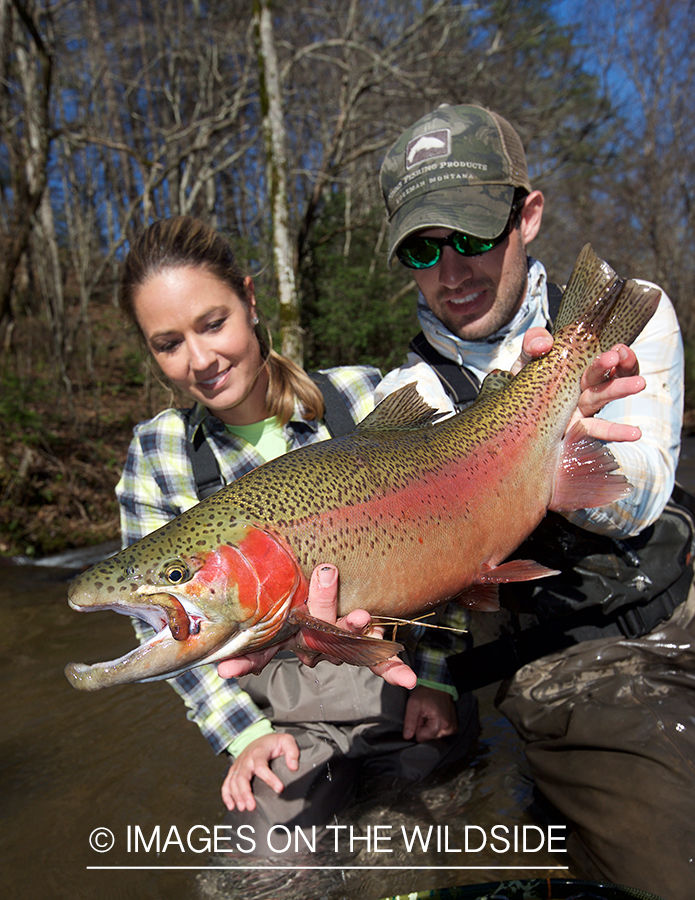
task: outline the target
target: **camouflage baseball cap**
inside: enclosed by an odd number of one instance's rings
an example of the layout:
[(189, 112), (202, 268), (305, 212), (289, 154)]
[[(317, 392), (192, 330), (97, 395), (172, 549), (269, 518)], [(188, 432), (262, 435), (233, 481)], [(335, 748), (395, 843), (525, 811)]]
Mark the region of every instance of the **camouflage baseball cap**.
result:
[(443, 106), (423, 117), (403, 133), (387, 152), (380, 173), (381, 186), (390, 226), (388, 264), (390, 265), (396, 248), (405, 237), (423, 228), (441, 227), (459, 230), (481, 238), (494, 238), (502, 232), (508, 221), (515, 188), (522, 187), (531, 192), (522, 142), (513, 127), (500, 115), (475, 105)]

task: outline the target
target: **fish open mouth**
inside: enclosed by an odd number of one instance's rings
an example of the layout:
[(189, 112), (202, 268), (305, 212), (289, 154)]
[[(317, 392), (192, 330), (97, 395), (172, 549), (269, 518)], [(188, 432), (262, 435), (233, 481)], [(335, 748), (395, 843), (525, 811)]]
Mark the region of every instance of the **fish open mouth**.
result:
[(78, 612), (107, 610), (139, 619), (154, 630), (154, 634), (131, 651), (116, 659), (89, 665), (81, 663), (69, 663), (65, 668), (65, 674), (72, 685), (79, 690), (93, 691), (115, 684), (171, 678), (206, 660), (230, 635), (229, 624), (212, 623), (189, 602), (185, 603), (167, 593), (158, 593), (147, 597), (147, 606), (134, 603), (87, 605), (74, 598), (69, 599), (69, 605)]
[(158, 591), (148, 594), (142, 606), (134, 601), (109, 604), (95, 604), (81, 603), (79, 599), (69, 596), (68, 603), (71, 608), (79, 612), (100, 611), (107, 610), (139, 619), (150, 626), (158, 634), (168, 627), (174, 640), (183, 642), (190, 636), (199, 634), (202, 623), (205, 619), (205, 615), (186, 598), (182, 600), (170, 593)]

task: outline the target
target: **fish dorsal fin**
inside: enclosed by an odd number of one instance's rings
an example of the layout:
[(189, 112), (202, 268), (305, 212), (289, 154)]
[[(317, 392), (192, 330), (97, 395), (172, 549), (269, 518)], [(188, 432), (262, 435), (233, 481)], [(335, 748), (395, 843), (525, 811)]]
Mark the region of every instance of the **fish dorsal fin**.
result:
[(495, 369), (488, 374), (483, 380), (479, 394), (477, 399), (483, 399), (487, 396), (497, 393), (506, 387), (514, 377), (510, 372), (500, 369)]
[(441, 414), (425, 401), (419, 393), (415, 381), (399, 389), (386, 397), (357, 427), (357, 431), (374, 430), (400, 430), (421, 428), (431, 424)]

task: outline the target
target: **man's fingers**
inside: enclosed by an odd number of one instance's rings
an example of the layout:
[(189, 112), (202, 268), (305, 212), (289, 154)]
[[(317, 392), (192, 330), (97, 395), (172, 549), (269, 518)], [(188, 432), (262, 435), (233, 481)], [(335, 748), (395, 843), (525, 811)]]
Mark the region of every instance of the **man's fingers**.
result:
[(553, 342), (553, 338), (547, 330), (541, 327), (534, 327), (528, 329), (524, 336), (522, 347), (520, 354), (510, 370), (512, 375), (516, 375), (529, 362), (534, 359), (541, 357), (551, 349)]
[(583, 374), (581, 384), (582, 390), (598, 386), (609, 381), (619, 381), (639, 375), (639, 364), (635, 352), (629, 347), (623, 344), (619, 344), (609, 350), (602, 353), (592, 361)]
[(271, 660), (282, 646), (283, 645), (275, 645), (264, 650), (254, 651), (244, 656), (221, 661), (217, 667), (218, 675), (223, 678), (238, 678), (248, 674), (261, 672), (266, 664)]
[(599, 440), (607, 442), (633, 442), (639, 440), (641, 436), (641, 431), (638, 427), (620, 423), (616, 423), (596, 417), (584, 420), (584, 424), (589, 435)]
[(644, 390), (646, 386), (646, 381), (641, 375), (627, 377), (619, 377), (585, 389), (580, 396), (578, 407), (583, 416), (593, 416), (604, 408), (609, 402), (637, 394)]

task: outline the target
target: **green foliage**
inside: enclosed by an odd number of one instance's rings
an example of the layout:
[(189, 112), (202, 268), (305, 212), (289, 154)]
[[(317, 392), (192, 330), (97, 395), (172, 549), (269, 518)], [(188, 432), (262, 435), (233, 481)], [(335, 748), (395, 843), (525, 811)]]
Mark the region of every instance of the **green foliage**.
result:
[(386, 267), (385, 249), (377, 250), (380, 223), (376, 214), (350, 232), (348, 241), (342, 221), (343, 195), (333, 195), (321, 215), (301, 271), (302, 325), (305, 332), (305, 367), (309, 369), (342, 365), (368, 364), (377, 366), (385, 373), (403, 362), (409, 341), (419, 329), (415, 311), (416, 289), (407, 290), (409, 278), (399, 265), (390, 272)]
[(0, 418), (2, 422), (5, 436), (11, 439), (21, 433), (37, 431), (40, 423), (40, 418), (30, 406), (31, 397), (47, 389), (47, 385), (38, 382), (34, 378), (29, 385), (15, 373), (7, 368), (0, 376)]

